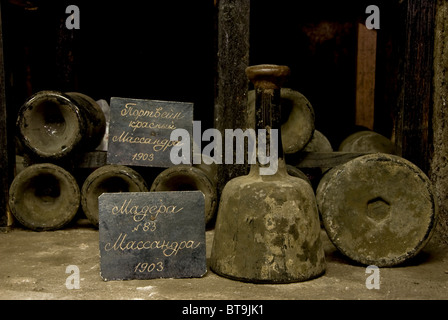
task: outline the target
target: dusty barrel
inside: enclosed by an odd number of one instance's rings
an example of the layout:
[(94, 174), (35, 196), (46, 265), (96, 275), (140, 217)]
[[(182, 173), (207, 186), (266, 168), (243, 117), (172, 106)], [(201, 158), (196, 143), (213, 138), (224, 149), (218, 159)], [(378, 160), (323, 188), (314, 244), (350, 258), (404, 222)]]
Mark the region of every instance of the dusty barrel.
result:
[(307, 152), (332, 152), (333, 150), (332, 146), (330, 142), (326, 136), (321, 132), (315, 129), (312, 137), (308, 144), (304, 147), (302, 151)]
[(98, 198), (101, 194), (106, 193), (131, 192), (147, 192), (148, 188), (145, 180), (138, 172), (128, 167), (120, 165), (106, 165), (95, 170), (87, 177), (83, 184), (81, 191), (81, 202), (82, 208), (86, 216), (94, 226), (99, 226), (99, 219)]
[(28, 228), (39, 231), (60, 229), (70, 222), (75, 216), (78, 210), (80, 202), (80, 191), (76, 180), (71, 174), (61, 167), (48, 163), (42, 163), (29, 166), (22, 170), (14, 179), (10, 187), (9, 204), (12, 213), (21, 224)]
[(323, 223), (329, 237), (335, 246), (345, 255), (355, 261), (368, 265), (375, 265), (380, 267), (397, 265), (414, 256), (423, 248), (430, 238), (436, 223), (437, 213), (437, 204), (432, 186), (428, 178), (420, 169), (410, 162), (397, 156), (378, 153), (356, 158), (338, 167), (331, 169), (322, 179), (318, 187), (316, 195)]
[(32, 156), (50, 161), (62, 159), (74, 155), (78, 152), (93, 149), (99, 145), (102, 140), (106, 126), (104, 113), (95, 101), (91, 98), (83, 94), (74, 92), (66, 93), (55, 91), (40, 91), (29, 98), (19, 110), (17, 121), (18, 136), (26, 152)]
[(199, 190), (205, 195), (205, 221), (207, 225), (214, 217), (217, 209), (217, 192), (216, 181), (214, 178), (214, 171), (207, 166), (194, 167), (186, 165), (177, 165), (164, 170), (156, 177), (151, 186), (150, 191), (190, 191)]
[[(314, 109), (308, 99), (303, 95), (297, 91), (287, 88), (281, 88), (280, 92), (282, 109), (282, 118), (284, 120), (281, 126), (281, 135), (284, 153), (294, 153), (300, 151), (309, 143), (313, 136), (315, 119)], [(255, 90), (248, 91), (248, 117), (249, 121), (254, 121), (255, 117)], [(256, 124), (252, 123), (249, 123), (249, 127), (254, 128)]]
[[(334, 152), (331, 144), (327, 137), (324, 134), (317, 130), (315, 130), (312, 138), (308, 144), (307, 144), (303, 150), (303, 152), (316, 152), (325, 153)], [(316, 189), (319, 182), (322, 176), (326, 171), (331, 168), (325, 167), (319, 167), (317, 168), (304, 168), (303, 171), (308, 177), (311, 182), (313, 189)]]
[(342, 141), (339, 147), (339, 151), (346, 152), (360, 152), (373, 153), (378, 152), (390, 154), (396, 154), (395, 146), (391, 140), (384, 136), (380, 134), (373, 131), (363, 130), (352, 134)]
[[(247, 68), (246, 73), (255, 86), (256, 96), (256, 127), (259, 138), (265, 131), (266, 148), (257, 147), (258, 151), (273, 157), (268, 164), (258, 158), (257, 163), (252, 165), (249, 175), (234, 178), (228, 182), (222, 192), (219, 205), (210, 260), (210, 267), (215, 273), (236, 280), (259, 283), (286, 283), (304, 281), (317, 277), (325, 272), (326, 264), (320, 234), (319, 219), (315, 197), (310, 184), (303, 179), (289, 175), (284, 159), (280, 132), (272, 131), (280, 129), (281, 124), (280, 95), (280, 88), (289, 73), (289, 68), (285, 66), (267, 65), (260, 65)], [(278, 140), (277, 149), (269, 142)]]

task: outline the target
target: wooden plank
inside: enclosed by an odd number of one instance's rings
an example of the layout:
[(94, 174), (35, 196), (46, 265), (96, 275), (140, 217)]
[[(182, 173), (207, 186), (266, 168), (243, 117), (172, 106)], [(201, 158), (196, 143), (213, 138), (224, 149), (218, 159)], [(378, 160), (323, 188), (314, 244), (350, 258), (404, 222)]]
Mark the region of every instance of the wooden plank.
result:
[(435, 233), (441, 237), (434, 237), (439, 238), (448, 245), (448, 167), (446, 164), (446, 157), (448, 150), (448, 116), (446, 103), (448, 100), (448, 56), (447, 52), (448, 44), (448, 1), (438, 1), (436, 17), (435, 38), (434, 71), (434, 108), (432, 117), (433, 143), (434, 152), (430, 162), (430, 178), (433, 183), (439, 202), (439, 221)]
[(8, 126), (7, 117), (7, 111), (5, 89), (5, 76), (4, 65), (3, 42), (3, 38), (1, 13), (1, 5), (0, 8), (0, 181), (0, 227), (4, 228), (8, 226), (8, 200), (10, 180), (12, 176), (12, 168), (10, 158), (8, 152), (9, 149), (8, 144), (8, 137), (7, 130)]
[(367, 29), (364, 24), (359, 23), (358, 26), (357, 62), (356, 81), (356, 125), (365, 127), (373, 130), (374, 126), (374, 107), (376, 65), (377, 31), (373, 29), (371, 30)]
[(397, 149), (402, 156), (415, 164), (428, 174), (429, 163), (432, 153), (432, 124), (431, 118), (433, 106), (433, 63), (434, 41), (435, 13), (436, 1), (430, 0), (408, 0), (402, 5), (401, 13), (405, 18), (405, 25), (397, 45), (401, 47), (400, 59), (399, 92), (395, 121), (395, 140)]
[(92, 152), (87, 152), (82, 156), (77, 164), (78, 169), (79, 168), (98, 168), (107, 164), (107, 152), (105, 151), (90, 151)]
[(294, 154), (286, 154), (285, 157), (288, 164), (295, 166), (299, 168), (331, 168), (345, 163), (355, 158), (368, 154), (369, 153), (362, 153), (340, 152), (301, 152)]
[[(219, 130), (224, 137), (224, 129), (241, 129), (245, 130), (247, 126), (247, 102), (248, 80), (246, 76), (245, 71), (249, 63), (249, 31), (250, 9), (250, 0), (218, 0), (218, 56), (217, 69), (218, 75), (214, 119), (215, 128)], [(223, 164), (219, 166), (218, 179), (218, 189), (220, 193), (226, 182), (235, 177), (242, 175), (247, 174), (249, 166), (246, 164), (241, 165), (231, 164)]]

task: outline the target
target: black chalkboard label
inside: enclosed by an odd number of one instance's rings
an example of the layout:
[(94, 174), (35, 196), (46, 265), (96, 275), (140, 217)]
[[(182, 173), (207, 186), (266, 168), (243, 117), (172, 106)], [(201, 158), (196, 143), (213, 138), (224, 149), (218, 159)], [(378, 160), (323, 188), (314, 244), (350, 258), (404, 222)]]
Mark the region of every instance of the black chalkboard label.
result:
[(205, 217), (205, 202), (203, 193), (199, 191), (178, 191), (174, 192), (152, 192), (104, 193), (99, 198), (99, 238), (101, 277), (106, 281), (114, 280), (165, 278), (185, 278), (202, 277), (206, 272)]
[(170, 141), (170, 136), (172, 131), (179, 128), (185, 129), (191, 136), (193, 123), (193, 103), (165, 101), (136, 99), (112, 97), (110, 107), (110, 118), (109, 137), (107, 155), (107, 162), (110, 164), (117, 164), (134, 166), (165, 167), (169, 167), (173, 165), (169, 155), (172, 148), (178, 141)]

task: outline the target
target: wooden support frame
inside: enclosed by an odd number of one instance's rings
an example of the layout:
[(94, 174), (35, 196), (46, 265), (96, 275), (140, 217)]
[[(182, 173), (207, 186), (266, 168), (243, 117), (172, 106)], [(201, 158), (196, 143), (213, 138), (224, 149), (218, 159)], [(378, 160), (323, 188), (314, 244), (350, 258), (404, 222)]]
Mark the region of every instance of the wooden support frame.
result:
[(409, 0), (402, 3), (399, 15), (406, 22), (401, 26), (400, 39), (396, 39), (400, 50), (399, 55), (398, 103), (395, 112), (395, 144), (400, 155), (415, 164), (428, 174), (430, 161), (433, 152), (432, 143), (432, 136), (433, 88), (433, 78), (434, 74), (433, 65), (435, 16), (437, 1), (431, 0)]
[[(224, 137), (224, 129), (235, 129), (239, 128), (244, 130), (248, 125), (247, 101), (248, 81), (245, 71), (249, 64), (249, 33), (250, 11), (250, 0), (218, 0), (218, 53), (217, 70), (218, 74), (217, 89), (217, 93), (215, 98), (214, 127), (219, 130)], [(218, 167), (218, 191), (221, 192), (226, 182), (234, 178), (248, 173), (248, 165), (237, 165), (223, 164)]]
[(377, 32), (375, 29), (369, 30), (363, 23), (358, 23), (357, 30), (357, 54), (356, 89), (356, 101), (355, 124), (358, 126), (362, 126), (372, 130), (374, 129), (375, 83), (377, 36)]
[(11, 158), (12, 156), (9, 151), (10, 147), (8, 131), (8, 124), (6, 103), (5, 82), (5, 71), (4, 64), (3, 43), (2, 20), (2, 14), (1, 3), (0, 5), (0, 228), (6, 228), (9, 224), (8, 201), (10, 180), (12, 176), (12, 163)]

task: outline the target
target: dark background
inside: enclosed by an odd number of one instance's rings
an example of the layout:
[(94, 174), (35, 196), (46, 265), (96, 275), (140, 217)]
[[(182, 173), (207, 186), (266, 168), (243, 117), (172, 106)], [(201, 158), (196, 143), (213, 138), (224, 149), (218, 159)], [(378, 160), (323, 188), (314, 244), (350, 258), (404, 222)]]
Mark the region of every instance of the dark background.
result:
[[(135, 98), (194, 102), (194, 120), (202, 120), (202, 130), (213, 127), (213, 112), (216, 89), (217, 33), (217, 4), (212, 0), (134, 1), (43, 1), (1, 0), (2, 9), (6, 78), (6, 93), (10, 126), (13, 131), (17, 110), (30, 95), (41, 90), (79, 91), (97, 100), (104, 99), (109, 102), (112, 96)], [(364, 22), (368, 15), (364, 11), (368, 4), (377, 4), (381, 10), (381, 28), (378, 32), (377, 70), (375, 108), (375, 131), (390, 137), (393, 125), (392, 112), (397, 96), (395, 90), (397, 69), (394, 59), (396, 52), (389, 44), (395, 33), (394, 18), (396, 1), (266, 1), (251, 1), (250, 64), (269, 63), (289, 65), (292, 73), (287, 86), (299, 91), (309, 99), (316, 113), (316, 128), (325, 134), (336, 149), (342, 139), (354, 130), (356, 70), (356, 32), (358, 22)], [(69, 30), (65, 27), (66, 7), (72, 4), (80, 8), (80, 30)]]

